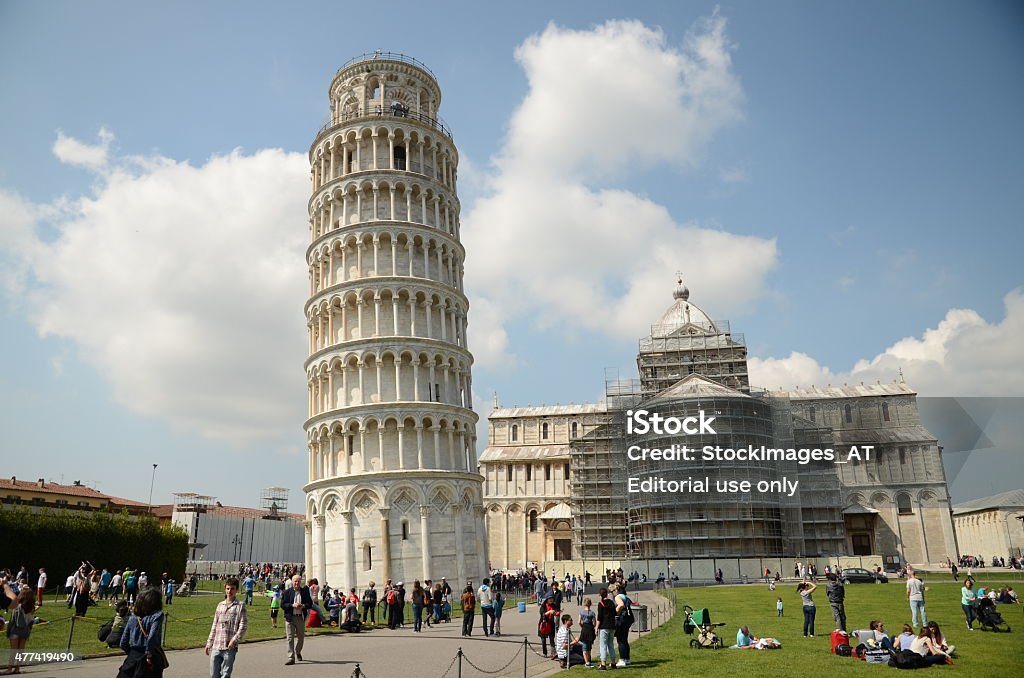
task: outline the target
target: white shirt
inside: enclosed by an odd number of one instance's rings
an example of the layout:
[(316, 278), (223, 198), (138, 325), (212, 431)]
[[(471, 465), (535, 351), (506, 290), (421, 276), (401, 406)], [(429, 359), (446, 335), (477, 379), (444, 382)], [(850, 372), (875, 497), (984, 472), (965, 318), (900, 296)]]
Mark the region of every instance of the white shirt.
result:
[(46, 584), (47, 580), (47, 574), (44, 572), (40, 573), (37, 581), (37, 589), (45, 589)]

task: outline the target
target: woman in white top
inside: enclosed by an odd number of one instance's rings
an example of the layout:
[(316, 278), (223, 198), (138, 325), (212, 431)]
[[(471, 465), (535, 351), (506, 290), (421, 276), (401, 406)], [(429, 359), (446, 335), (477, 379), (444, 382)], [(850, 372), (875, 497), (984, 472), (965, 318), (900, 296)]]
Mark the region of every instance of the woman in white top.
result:
[(955, 646), (948, 644), (944, 635), (936, 622), (932, 621), (927, 624), (930, 636), (934, 645), (951, 657), (954, 656)]
[(928, 627), (923, 627), (918, 636), (911, 644), (911, 650), (922, 656), (925, 660), (926, 665), (945, 664), (949, 659), (948, 655), (934, 645)]
[(898, 636), (899, 646), (899, 650), (910, 650), (913, 642), (916, 638), (912, 627), (908, 624), (903, 624), (902, 633)]

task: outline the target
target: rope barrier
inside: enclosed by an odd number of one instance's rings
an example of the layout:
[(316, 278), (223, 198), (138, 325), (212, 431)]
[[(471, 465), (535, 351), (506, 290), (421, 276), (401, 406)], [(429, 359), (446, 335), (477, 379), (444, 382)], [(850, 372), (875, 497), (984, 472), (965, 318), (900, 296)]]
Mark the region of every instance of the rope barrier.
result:
[(467, 656), (463, 655), (463, 657), (468, 665), (481, 673), (489, 675), (495, 675), (499, 674), (509, 667), (518, 657), (523, 650), (521, 647), (510, 659), (505, 665), (498, 669), (493, 671), (489, 671), (481, 668), (474, 664)]
[(461, 648), (453, 659), (449, 666), (441, 676), (441, 678), (446, 678), (459, 659), (461, 655)]

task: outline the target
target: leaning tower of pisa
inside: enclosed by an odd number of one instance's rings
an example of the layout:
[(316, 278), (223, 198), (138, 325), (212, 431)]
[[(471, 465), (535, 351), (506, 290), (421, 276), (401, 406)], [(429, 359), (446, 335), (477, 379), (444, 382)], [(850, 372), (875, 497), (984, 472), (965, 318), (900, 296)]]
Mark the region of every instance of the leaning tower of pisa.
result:
[(468, 301), (463, 289), (464, 249), (460, 241), (459, 206), (456, 189), (458, 154), (450, 131), (437, 113), (442, 96), (435, 76), (425, 65), (405, 55), (378, 52), (353, 59), (337, 72), (329, 86), (330, 114), (310, 148), (312, 195), (309, 206), (311, 244), (308, 249), (309, 297), (304, 308), (309, 332), (307, 435), (310, 479), (306, 487), (306, 574), (332, 586), (361, 587), (372, 581), (448, 578), (454, 584), (482, 576), (487, 568), (480, 475), (476, 472), (475, 427), (478, 418), (472, 409), (471, 355), (466, 338)]

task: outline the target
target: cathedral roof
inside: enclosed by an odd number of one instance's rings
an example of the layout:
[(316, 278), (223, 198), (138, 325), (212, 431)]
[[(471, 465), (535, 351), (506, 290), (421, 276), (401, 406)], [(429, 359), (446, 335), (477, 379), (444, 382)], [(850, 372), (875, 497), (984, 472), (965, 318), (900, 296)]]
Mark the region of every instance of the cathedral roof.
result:
[(538, 516), (539, 519), (554, 520), (564, 520), (571, 519), (573, 516), (571, 508), (564, 502), (560, 502)]
[(488, 419), (540, 416), (559, 416), (606, 413), (607, 409), (603, 403), (584, 403), (582, 404), (550, 405), (496, 408), (488, 415)]
[(555, 459), (568, 460), (571, 449), (568, 445), (555, 445), (551, 446), (537, 445), (525, 445), (521, 446), (487, 446), (479, 457), (479, 462), (510, 461), (530, 461), (548, 459)]
[(1024, 508), (1024, 488), (1010, 491), (961, 503), (954, 506), (953, 511), (954, 514), (966, 513), (974, 511), (995, 509), (1000, 508)]
[(805, 400), (828, 399), (881, 396), (916, 395), (916, 392), (903, 382), (883, 383), (835, 386), (801, 388), (785, 391), (771, 391), (772, 396), (787, 397), (792, 400)]
[(665, 399), (694, 398), (731, 397), (748, 398), (752, 396), (731, 388), (698, 374), (690, 374), (656, 395), (653, 400)]

